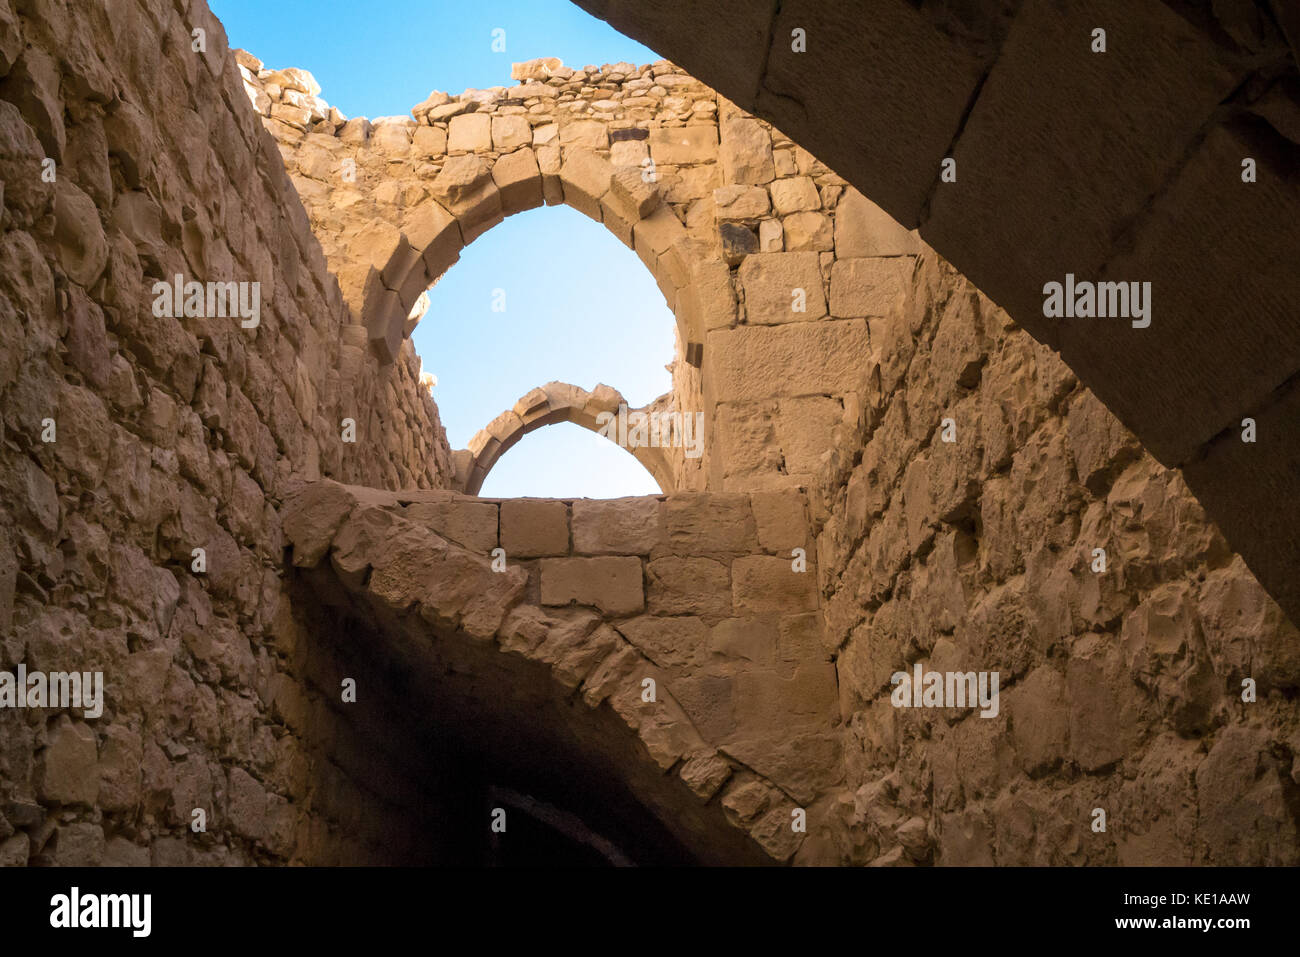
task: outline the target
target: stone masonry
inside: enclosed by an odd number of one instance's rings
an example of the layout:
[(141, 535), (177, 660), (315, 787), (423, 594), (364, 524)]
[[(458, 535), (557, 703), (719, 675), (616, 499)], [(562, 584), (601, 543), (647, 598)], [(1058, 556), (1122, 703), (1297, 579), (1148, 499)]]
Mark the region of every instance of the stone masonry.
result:
[[(272, 70), (232, 49), (203, 3), (129, 0), (105, 11), (0, 1), (0, 669), (103, 671), (105, 710), (0, 708), (0, 864), (427, 864), (459, 859), (463, 837), (428, 824), (476, 811), (456, 780), (477, 762), (585, 801), (632, 840), (662, 833), (697, 862), (835, 864), (1296, 864), (1300, 846), (1300, 635), (1191, 494), (1180, 470), (1163, 468), (1050, 348), (1035, 341), (953, 267), (805, 150), (667, 61), (572, 69), (553, 59), (515, 65), (516, 86), (429, 96), (408, 118), (343, 118), (304, 69)], [(451, 451), (408, 337), (415, 322), (443, 321), (424, 294), (473, 239), (514, 212), (563, 202), (604, 223), (653, 273), (677, 322), (673, 391), (648, 407), (705, 413), (705, 455), (639, 454), (666, 494), (614, 501), (476, 498), (494, 461), (534, 428), (566, 419), (587, 426), (619, 401), (616, 389), (550, 383), (523, 397), (462, 450)], [(1003, 696), (995, 718), (965, 709), (897, 709), (890, 677), (919, 663), (928, 670), (998, 672)], [(183, 280), (261, 283), (261, 321), (158, 315), (153, 284)], [(1106, 833), (1088, 827), (1096, 807), (1109, 815)]]

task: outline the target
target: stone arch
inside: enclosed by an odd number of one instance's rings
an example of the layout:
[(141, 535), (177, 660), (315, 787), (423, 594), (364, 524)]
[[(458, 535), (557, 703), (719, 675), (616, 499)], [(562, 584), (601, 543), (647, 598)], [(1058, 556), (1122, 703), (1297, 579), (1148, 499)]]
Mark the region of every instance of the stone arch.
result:
[[(411, 677), (410, 693), (429, 699), (442, 738), (466, 733), (475, 752), (513, 751), (512, 761), (553, 766), (577, 789), (605, 789), (613, 766), (626, 798), (653, 815), (703, 862), (721, 863), (826, 862), (834, 851), (790, 826), (799, 808), (815, 821), (833, 812), (840, 776), (838, 744), (828, 727), (838, 704), (833, 668), (813, 641), (794, 641), (777, 660), (762, 660), (745, 635), (789, 630), (788, 598), (810, 612), (817, 606), (814, 576), (784, 576), (786, 546), (807, 536), (803, 496), (645, 496), (610, 501), (539, 499), (484, 500), (445, 490), (390, 492), (323, 481), (303, 485), (286, 501), (284, 526), (295, 575), (337, 619), (360, 624), (370, 668), (380, 658)], [(700, 542), (708, 542), (713, 562), (730, 570), (692, 593), (705, 602), (697, 617), (660, 617), (653, 607), (655, 583)], [(734, 700), (749, 720), (737, 721), (716, 712), (717, 702)], [(759, 527), (777, 536), (760, 546)], [(725, 640), (711, 642), (707, 620)], [(731, 615), (732, 579), (740, 602)]]
[[(616, 414), (626, 403), (620, 392), (602, 383), (591, 392), (567, 383), (552, 382), (532, 390), (476, 434), (470, 441), (467, 448), (453, 453), (457, 488), (469, 495), (478, 495), (487, 475), (499, 459), (525, 435), (542, 427), (563, 422), (570, 422), (596, 433), (601, 426), (598, 416), (602, 413)], [(647, 469), (664, 492), (673, 490), (673, 477), (668, 460), (668, 450), (658, 447), (640, 447), (626, 450)]]
[[(1300, 11), (1280, 1), (1191, 13), (1180, 3), (1102, 4), (1110, 37), (1162, 36), (1162, 43), (1126, 43), (1100, 54), (1089, 43), (1099, 11), (1089, 5), (972, 3), (956, 13), (946, 6), (891, 3), (714, 5), (706, 12), (682, 0), (647, 7), (615, 0), (574, 0), (579, 6), (688, 69), (742, 107), (775, 123), (923, 238), (1034, 337), (1050, 347), (1163, 466), (1182, 469), (1197, 498), (1292, 618), (1300, 614), (1300, 431), (1300, 325), (1294, 322), (1296, 290), (1294, 251), (1300, 244), (1300, 190), (1294, 172), (1300, 148), (1294, 89), (1300, 80)], [(1088, 281), (1149, 282), (1154, 304), (1148, 325), (1046, 316), (1043, 285), (1069, 275)], [(794, 29), (819, 40), (816, 70), (791, 38)], [(1240, 441), (1246, 419), (1272, 434), (1267, 444)], [(723, 31), (736, 42), (723, 52), (711, 40)], [(1061, 65), (1049, 78), (1040, 67), (1046, 61)], [(957, 176), (950, 182), (940, 176), (946, 163)], [(1247, 162), (1258, 170), (1248, 182), (1242, 168)]]

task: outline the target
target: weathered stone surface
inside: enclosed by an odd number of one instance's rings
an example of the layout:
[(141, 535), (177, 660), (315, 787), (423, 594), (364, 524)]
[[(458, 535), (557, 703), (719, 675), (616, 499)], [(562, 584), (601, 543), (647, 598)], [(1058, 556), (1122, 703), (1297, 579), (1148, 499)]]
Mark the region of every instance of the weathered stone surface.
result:
[(641, 562), (633, 557), (611, 557), (593, 558), (560, 558), (544, 559), (541, 564), (541, 600), (544, 605), (563, 605), (574, 603), (593, 606), (608, 614), (625, 615), (640, 611), (645, 606)]
[(649, 139), (651, 157), (658, 165), (680, 165), (713, 161), (717, 159), (718, 149), (718, 132), (715, 126), (690, 126), (669, 129), (663, 128), (652, 130)]
[(756, 120), (736, 117), (722, 124), (720, 159), (727, 182), (740, 184), (761, 185), (771, 182), (775, 175), (770, 135)]
[(849, 187), (835, 209), (834, 241), (836, 256), (840, 258), (857, 258), (883, 256), (912, 255), (920, 252), (920, 243), (914, 234), (908, 231), (885, 212), (855, 189)]
[(610, 500), (576, 500), (572, 507), (573, 537), (574, 550), (580, 554), (596, 555), (609, 554), (637, 554), (648, 555), (662, 543), (664, 535), (660, 515), (661, 503), (653, 498), (636, 497)]
[(818, 319), (826, 315), (826, 306), (817, 256), (809, 251), (752, 255), (742, 263), (737, 273), (745, 293), (746, 312), (752, 325), (796, 322)]
[(564, 502), (539, 499), (514, 499), (501, 503), (501, 544), (508, 556), (520, 558), (565, 555), (569, 550), (569, 530), (568, 507)]

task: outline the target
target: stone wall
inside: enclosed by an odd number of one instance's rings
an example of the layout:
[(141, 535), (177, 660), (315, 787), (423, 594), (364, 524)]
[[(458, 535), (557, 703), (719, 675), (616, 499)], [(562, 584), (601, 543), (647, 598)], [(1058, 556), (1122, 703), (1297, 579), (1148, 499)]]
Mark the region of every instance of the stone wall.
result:
[[(451, 479), (449, 450), (410, 348), (382, 367), (365, 351), (366, 331), (352, 320), (271, 139), (250, 109), (222, 30), (203, 5), (152, 0), (80, 7), (0, 0), (0, 409), (0, 669), (104, 671), (104, 715), (85, 721), (80, 711), (0, 709), (0, 858), (5, 863), (221, 863), (392, 859), (396, 826), (427, 801), (395, 768), (411, 759), (376, 702), (344, 710), (338, 688), (312, 686), (304, 610), (283, 578), (280, 501), (294, 484), (327, 476), (375, 485), (440, 487)], [(153, 283), (183, 279), (261, 282), (261, 323), (244, 329), (237, 318), (168, 318), (155, 315)], [(194, 807), (208, 815), (205, 835), (189, 830)], [(344, 418), (355, 421), (355, 442), (343, 442)], [(206, 570), (194, 572), (195, 548), (205, 549)], [(311, 655), (328, 658), (328, 645), (313, 642)]]
[[(603, 224), (644, 261), (675, 314), (678, 341), (671, 394), (655, 404), (705, 415), (707, 443), (701, 460), (670, 455), (671, 482), (662, 489), (737, 490), (812, 485), (835, 426), (855, 416), (857, 357), (868, 350), (870, 323), (897, 310), (918, 240), (821, 163), (768, 124), (749, 116), (667, 61), (570, 69), (554, 59), (515, 64), (517, 86), (465, 91), (455, 96), (435, 91), (407, 117), (346, 118), (320, 99), (317, 82), (303, 70), (270, 70), (241, 50), (246, 93), (275, 137), (345, 296), (382, 350), (395, 348), (421, 319), (420, 295), (455, 262), (462, 247), (509, 215), (544, 204), (568, 204)], [(481, 449), (457, 452), (462, 488), (478, 487), (468, 478)], [(423, 321), (447, 321), (434, 310)]]
[[(444, 727), (490, 728), (488, 754), (544, 774), (527, 754), (574, 754), (612, 789), (619, 781), (703, 858), (861, 863), (1296, 863), (1300, 637), (1211, 524), (1175, 472), (1162, 469), (1071, 374), (951, 268), (806, 152), (666, 62), (570, 70), (550, 60), (520, 66), (521, 87), (432, 96), (407, 119), (347, 120), (319, 101), (311, 76), (233, 54), (204, 6), (144, 0), (69, 14), (52, 4), (0, 0), (0, 489), (0, 669), (104, 671), (105, 714), (0, 708), (0, 863), (425, 863), (455, 856), (427, 826), (467, 800), (433, 755)], [(708, 414), (706, 458), (666, 461), (673, 488), (710, 491), (615, 503), (474, 500), (454, 495), (517, 429), (452, 456), (408, 341), (419, 296), (468, 242), (509, 213), (562, 201), (600, 220), (643, 258), (678, 317), (673, 403)], [(892, 707), (890, 676), (917, 662), (932, 670), (998, 671), (1004, 694), (998, 716)], [(261, 321), (155, 315), (153, 284), (174, 278), (261, 283)], [(586, 416), (604, 391), (525, 398), (518, 429), (556, 412)], [(667, 693), (643, 710), (636, 678), (650, 669)], [(816, 558), (800, 573), (792, 550), (813, 537)], [(797, 807), (808, 809), (807, 840), (787, 826)], [(340, 683), (362, 682), (356, 704), (341, 703)], [(506, 549), (509, 573), (490, 570), (493, 547)], [(193, 809), (207, 811), (207, 831), (191, 831)]]
[[(826, 828), (846, 862), (958, 864), (1295, 864), (1300, 803), (1300, 634), (1231, 550), (1175, 472), (1160, 467), (1049, 349), (1036, 343), (941, 259), (927, 250), (916, 264), (902, 314), (880, 325), (863, 375), (863, 409), (856, 427), (840, 429), (814, 504), (827, 650), (837, 661), (849, 788), (856, 791), (839, 809), (849, 834)], [(964, 709), (895, 708), (890, 677), (921, 662), (924, 671), (999, 671), (1002, 703), (995, 719)], [(1258, 701), (1243, 702), (1243, 679), (1254, 679)], [(1106, 813), (1105, 833), (1092, 829), (1097, 807)], [(951, 420), (953, 442), (943, 442), (943, 420)]]
[[(586, 754), (640, 741), (615, 772), (703, 860), (724, 863), (747, 859), (717, 848), (724, 821), (748, 835), (772, 860), (790, 860), (805, 837), (792, 823), (796, 807), (815, 821), (832, 802), (842, 776), (834, 670), (820, 640), (816, 569), (806, 558), (809, 542), (804, 496), (797, 491), (683, 494), (606, 500), (482, 499), (441, 491), (389, 493), (319, 482), (300, 491), (286, 511), (285, 526), (295, 566), (310, 570), (321, 600), (369, 618), (377, 646), (399, 648), (413, 684), (429, 684), (428, 700), (444, 702), (439, 734), (471, 736), (480, 755), (528, 751), (534, 764), (598, 763)], [(539, 748), (520, 750), (517, 739), (547, 720), (552, 726)], [(598, 776), (568, 772), (593, 793), (603, 789)], [(534, 702), (579, 699), (587, 707), (554, 709)], [(497, 724), (514, 744), (484, 745)], [(576, 757), (565, 758), (569, 738), (583, 741)]]

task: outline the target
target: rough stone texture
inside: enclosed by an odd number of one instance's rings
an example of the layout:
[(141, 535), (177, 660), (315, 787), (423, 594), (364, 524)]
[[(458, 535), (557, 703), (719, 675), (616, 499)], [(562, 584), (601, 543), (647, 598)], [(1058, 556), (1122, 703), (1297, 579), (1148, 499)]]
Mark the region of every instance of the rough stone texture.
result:
[[(316, 642), (307, 661), (306, 608), (287, 582), (280, 511), (296, 486), (328, 476), (379, 487), (437, 488), (451, 481), (450, 451), (409, 345), (381, 369), (345, 303), (266, 124), (282, 123), (251, 101), (221, 28), (201, 3), (182, 16), (174, 6), (130, 2), (70, 17), (55, 4), (28, 4), (13, 19), (2, 3), (0, 111), (0, 392), (5, 437), (0, 466), (0, 669), (102, 671), (105, 713), (0, 709), (0, 811), (7, 822), (0, 857), (5, 864), (193, 863), (197, 864), (421, 862), (420, 853), (393, 838), (413, 821), (415, 787), (393, 770), (412, 760), (372, 703), (340, 711), (331, 646)], [(154, 317), (152, 282), (179, 273), (186, 279), (261, 282), (258, 327), (241, 329), (239, 318)], [(308, 104), (286, 119), (328, 122), (309, 74), (285, 71), (258, 80)], [(207, 29), (208, 54), (159, 54), (158, 37), (188, 36), (192, 24)], [(325, 541), (345, 515), (326, 503), (295, 531)], [(335, 153), (305, 149), (304, 158), (319, 175), (333, 175)], [(195, 806), (208, 811), (208, 831), (200, 842), (188, 827)], [(40, 181), (42, 156), (59, 157), (57, 183)], [(226, 781), (251, 782), (236, 815)], [(40, 439), (46, 417), (58, 426), (55, 442)], [(191, 570), (196, 547), (206, 551), (206, 572)], [(355, 422), (355, 442), (342, 442), (345, 418)]]
[[(838, 667), (848, 786), (855, 793), (846, 836), (826, 828), (846, 861), (867, 863), (890, 852), (937, 864), (1124, 864), (1292, 863), (1296, 854), (1295, 818), (1284, 810), (1276, 754), (1290, 754), (1297, 712), (1289, 694), (1267, 690), (1300, 682), (1299, 634), (1210, 524), (1178, 473), (1162, 469), (1050, 351), (1038, 345), (932, 252), (924, 251), (907, 285), (903, 307), (872, 328), (875, 356), (863, 371), (863, 403), (854, 426), (839, 426), (813, 506), (825, 644)], [(999, 671), (1001, 707), (994, 720), (965, 709), (896, 709), (890, 702), (890, 675), (920, 662), (926, 671)], [(1089, 840), (1089, 814), (1100, 805), (1111, 821), (1105, 840)], [(1256, 681), (1258, 701), (1242, 701), (1244, 678)], [(942, 418), (953, 419), (955, 442), (942, 442)], [(1097, 547), (1106, 551), (1106, 570), (1094, 571)], [(900, 825), (918, 817), (915, 835)]]
[[(1300, 366), (1293, 251), (1300, 239), (1300, 195), (1293, 173), (1300, 144), (1295, 91), (1300, 80), (1296, 36), (1300, 23), (1291, 3), (996, 2), (920, 4), (895, 0), (765, 4), (668, 2), (645, 8), (618, 0), (577, 0), (580, 6), (682, 65), (741, 107), (770, 121), (836, 172), (951, 261), (1038, 340), (1059, 349), (1072, 370), (1164, 466), (1192, 469), (1213, 462), (1194, 487), (1225, 535), (1292, 618), (1300, 617), (1300, 494), (1296, 430), (1286, 428), (1250, 449), (1263, 507), (1243, 505), (1225, 443), (1245, 417), (1290, 421), (1288, 404)], [(1121, 319), (1056, 319), (1043, 315), (1044, 285), (1070, 274), (1086, 281), (1152, 282), (1152, 325), (1136, 329)], [(774, 139), (777, 174), (793, 172), (790, 152)], [(843, 231), (849, 256), (879, 249)], [(1249, 159), (1258, 166), (1254, 183), (1242, 181), (1242, 164)], [(1091, 38), (1101, 24), (1109, 42), (1096, 53)], [(945, 161), (955, 161), (955, 178), (941, 178)], [(710, 38), (726, 35), (725, 54)], [(1045, 77), (1043, 63), (1060, 66)]]
[[(290, 539), (296, 565), (333, 572), (313, 580), (337, 604), (340, 586), (393, 635), (432, 632), (449, 654), (467, 640), (493, 642), (501, 662), (475, 664), (472, 670), (486, 675), (530, 661), (545, 665), (557, 694), (580, 690), (591, 708), (606, 701), (644, 745), (649, 762), (666, 771), (681, 761), (676, 784), (660, 775), (645, 787), (667, 806), (665, 824), (684, 828), (699, 806), (745, 765), (748, 779), (791, 807), (791, 798), (811, 804), (839, 782), (842, 773), (835, 727), (834, 669), (815, 635), (815, 615), (790, 612), (817, 609), (816, 567), (795, 570), (785, 557), (761, 552), (748, 496), (699, 494), (675, 502), (654, 497), (595, 502), (529, 499), (494, 502), (452, 494), (444, 504), (499, 510), (502, 547), (522, 528), (531, 530), (554, 516), (574, 515), (574, 551), (600, 550), (598, 557), (570, 553), (493, 572), (482, 556), (454, 545), (416, 519), (418, 503), (400, 504), (406, 492), (379, 498), (372, 490), (324, 483), (293, 499), (285, 527), (303, 530), (303, 540)], [(765, 534), (803, 541), (808, 535), (803, 494), (785, 491), (760, 504)], [(802, 835), (748, 818), (727, 818), (771, 858), (787, 861), (798, 848)], [(353, 503), (347, 521), (334, 529), (323, 552), (316, 524), (300, 513), (341, 497)], [(239, 828), (259, 829), (254, 782), (231, 774), (231, 789), (241, 795)], [(705, 541), (714, 545), (710, 557), (687, 557), (670, 552)], [(497, 688), (497, 708), (520, 693), (513, 680)], [(737, 580), (745, 617), (732, 616), (732, 577)], [(656, 680), (655, 701), (642, 700), (646, 677)], [(775, 596), (798, 595), (793, 610)], [(371, 567), (369, 579), (352, 572)], [(310, 558), (298, 562), (300, 544)]]
[[(69, 21), (48, 4), (26, 4), (0, 42), (0, 386), (6, 439), (0, 458), (0, 665), (103, 670), (109, 705), (103, 717), (0, 711), (0, 862), (18, 864), (431, 863), (445, 854), (426, 823), (457, 802), (427, 744), (467, 722), (515, 761), (559, 747), (610, 773), (703, 860), (820, 863), (1296, 863), (1295, 767), (1300, 634), (1249, 569), (1285, 599), (1294, 593), (1294, 479), (1292, 325), (1235, 341), (1225, 320), (1203, 355), (1232, 357), (1222, 390), (1164, 403), (1170, 372), (1127, 394), (1094, 370), (1137, 362), (1152, 343), (1056, 330), (1085, 384), (882, 209), (953, 247), (996, 251), (966, 267), (1020, 315), (1033, 262), (1067, 263), (1061, 219), (1007, 214), (1010, 246), (977, 232), (998, 216), (1080, 189), (1082, 269), (1150, 271), (1185, 316), (1201, 301), (1230, 316), (1233, 293), (1190, 254), (1167, 268), (1187, 236), (1293, 235), (1294, 192), (1265, 179), (1247, 202), (1223, 206), (1214, 176), (1262, 140), (1206, 117), (1238, 80), (1205, 48), (1191, 23), (1145, 10), (1156, 43), (1125, 53), (1105, 84), (1093, 60), (1067, 84), (1113, 85), (1108, 100), (1029, 84), (1036, 23), (1063, 44), (1070, 15), (1040, 3), (953, 34), (913, 3), (827, 9), (826, 77), (765, 43), (821, 9), (795, 1), (759, 27), (734, 3), (735, 37), (710, 70), (751, 69), (739, 109), (668, 62), (573, 71), (552, 60), (520, 65), (518, 88), (432, 95), (406, 118), (343, 118), (305, 70), (270, 70), (226, 42), (205, 8), (133, 4)], [(531, 429), (563, 420), (589, 427), (624, 403), (616, 390), (551, 383), (526, 394), (452, 457), (410, 345), (418, 300), (472, 239), (511, 212), (560, 201), (601, 220), (645, 262), (678, 319), (674, 391), (639, 411), (703, 410), (708, 440), (702, 461), (668, 448), (634, 450), (669, 495), (619, 502), (495, 502), (471, 498), (498, 457)], [(940, 670), (997, 670), (1004, 691), (999, 716), (893, 708), (889, 676), (918, 662)], [(263, 283), (261, 323), (152, 316), (152, 281), (173, 275)], [(1065, 140), (1074, 107), (1102, 134), (1075, 153), (1035, 149), (1024, 167), (980, 159), (1006, 141), (1006, 115), (1044, 111)], [(1117, 90), (1141, 83), (1144, 62), (1158, 78), (1189, 71), (1202, 114), (1162, 117), (1157, 83), (1135, 111), (1113, 110)], [(1236, 556), (1176, 472), (1162, 468), (1120, 421), (1138, 429), (1234, 530), (1273, 526)], [(1092, 149), (1133, 163), (1132, 183), (1072, 179), (1053, 164)], [(1261, 259), (1243, 294), (1272, 323), (1289, 265), (1281, 252)], [(196, 17), (210, 33), (205, 60), (159, 59), (156, 36), (182, 35)], [(828, 77), (842, 89), (890, 90), (844, 122), (843, 100), (806, 93)], [(964, 189), (932, 194), (935, 169), (969, 107), (956, 147)], [(748, 110), (761, 108), (802, 137), (810, 123), (832, 137), (815, 157)], [(1228, 429), (1248, 409), (1268, 437), (1255, 461)], [(838, 177), (866, 156), (886, 168), (858, 181), (877, 208)], [(1114, 809), (1105, 841), (1087, 829), (1097, 804)], [(45, 154), (61, 161), (57, 184), (30, 175)], [(788, 829), (793, 806), (809, 810), (809, 839)], [(187, 825), (196, 806), (211, 812), (202, 840)], [(1161, 167), (1197, 141), (1169, 183)], [(359, 680), (357, 703), (340, 700), (344, 679)], [(658, 8), (619, 7), (651, 24)]]

